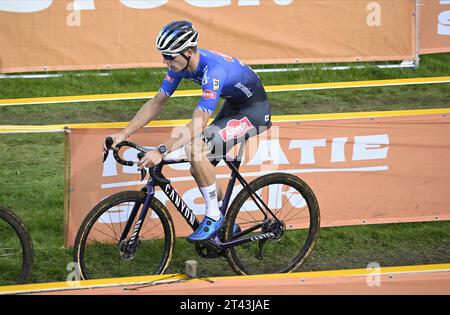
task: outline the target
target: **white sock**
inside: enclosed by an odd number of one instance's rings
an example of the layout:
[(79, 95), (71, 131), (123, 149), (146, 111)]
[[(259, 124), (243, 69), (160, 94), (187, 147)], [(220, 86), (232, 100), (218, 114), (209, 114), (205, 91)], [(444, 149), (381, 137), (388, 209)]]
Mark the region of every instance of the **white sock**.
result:
[(202, 194), (206, 204), (206, 216), (216, 221), (220, 219), (221, 215), (218, 204), (216, 189), (216, 184), (214, 183), (213, 185), (206, 187), (199, 187), (200, 190)]

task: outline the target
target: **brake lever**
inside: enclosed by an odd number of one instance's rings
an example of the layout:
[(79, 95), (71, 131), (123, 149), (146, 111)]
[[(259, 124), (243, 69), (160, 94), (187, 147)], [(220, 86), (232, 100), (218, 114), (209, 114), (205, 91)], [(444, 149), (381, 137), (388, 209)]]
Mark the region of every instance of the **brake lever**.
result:
[[(152, 178), (157, 182), (165, 184), (169, 184), (170, 182), (170, 180), (161, 178), (155, 173), (155, 169), (154, 166), (150, 168), (150, 173)], [(147, 173), (147, 171), (143, 167), (141, 170), (141, 181), (146, 177)], [(145, 153), (141, 152), (140, 151), (137, 155), (139, 160), (141, 160), (145, 155)]]
[[(147, 172), (144, 166), (141, 170), (141, 181), (143, 181), (147, 175)], [(138, 159), (141, 160), (145, 155), (145, 153), (141, 152), (140, 151), (137, 155)]]
[(109, 150), (111, 149), (113, 142), (114, 142), (112, 137), (107, 137), (105, 140), (105, 142), (107, 149), (104, 153), (103, 159), (103, 163), (105, 162), (109, 154)]

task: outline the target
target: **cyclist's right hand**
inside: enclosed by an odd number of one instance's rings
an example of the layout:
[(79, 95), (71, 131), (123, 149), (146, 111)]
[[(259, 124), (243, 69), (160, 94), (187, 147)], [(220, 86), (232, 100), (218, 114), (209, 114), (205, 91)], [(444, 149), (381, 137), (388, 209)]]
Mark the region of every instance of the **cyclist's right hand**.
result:
[[(112, 148), (115, 148), (117, 144), (118, 144), (126, 139), (122, 134), (118, 133), (108, 136), (111, 137), (114, 141), (112, 145)], [(108, 150), (107, 146), (106, 145), (105, 141), (103, 141), (103, 151), (105, 154)]]

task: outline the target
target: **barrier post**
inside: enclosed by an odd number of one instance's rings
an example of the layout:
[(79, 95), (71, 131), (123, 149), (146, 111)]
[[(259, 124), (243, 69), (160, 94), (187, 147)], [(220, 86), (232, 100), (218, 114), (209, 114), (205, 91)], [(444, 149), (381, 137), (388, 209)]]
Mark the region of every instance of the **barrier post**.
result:
[(419, 67), (420, 55), (420, 10), (421, 0), (415, 0), (415, 42), (416, 40), (415, 47), (415, 52), (414, 67), (417, 69)]
[(67, 247), (66, 244), (68, 244), (68, 233), (69, 213), (70, 191), (70, 152), (70, 131), (69, 127), (65, 126), (64, 128), (65, 132), (64, 148), (64, 183), (65, 181), (64, 188), (64, 246)]

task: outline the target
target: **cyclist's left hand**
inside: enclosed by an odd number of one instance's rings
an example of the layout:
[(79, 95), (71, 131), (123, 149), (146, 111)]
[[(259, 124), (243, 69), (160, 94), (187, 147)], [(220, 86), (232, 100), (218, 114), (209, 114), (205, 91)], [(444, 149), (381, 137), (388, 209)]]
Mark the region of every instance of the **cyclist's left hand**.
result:
[(162, 156), (158, 151), (150, 151), (146, 153), (146, 154), (138, 163), (138, 170), (140, 170), (145, 167), (151, 167), (160, 163), (161, 162), (163, 157)]

